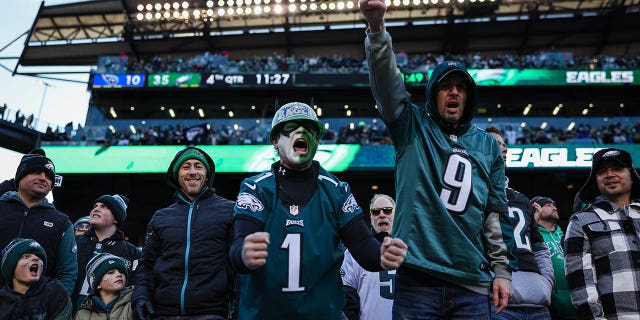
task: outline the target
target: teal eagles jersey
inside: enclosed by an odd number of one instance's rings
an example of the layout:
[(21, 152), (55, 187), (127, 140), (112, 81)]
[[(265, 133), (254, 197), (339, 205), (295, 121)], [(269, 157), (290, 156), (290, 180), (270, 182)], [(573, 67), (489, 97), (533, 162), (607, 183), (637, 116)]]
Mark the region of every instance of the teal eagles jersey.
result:
[(506, 188), (506, 192), (508, 200), (509, 217), (511, 221), (513, 228), (515, 246), (515, 250), (519, 271), (524, 271), (541, 273), (540, 269), (534, 255), (534, 252), (548, 249), (537, 227), (534, 216), (534, 211), (527, 196), (511, 188)]
[[(460, 135), (445, 134), (428, 112), (412, 104), (407, 104), (399, 118), (388, 125), (392, 136), (396, 152), (395, 184), (397, 205), (392, 236), (403, 239), (409, 246), (404, 264), (428, 271), (432, 275), (447, 281), (462, 283), (485, 283), (486, 287), (492, 279), (489, 266), (500, 262), (506, 267), (517, 268), (508, 253), (498, 261), (488, 261), (483, 236), (485, 217), (490, 212), (500, 212), (500, 225), (491, 230), (493, 239), (509, 241), (511, 228), (507, 215), (507, 201), (505, 193), (504, 164), (497, 142), (487, 133), (473, 126)], [(513, 244), (502, 243), (508, 247)]]
[(239, 319), (339, 319), (345, 300), (340, 273), (344, 250), (338, 231), (354, 218), (361, 218), (362, 211), (356, 202), (347, 183), (340, 181), (334, 176), (319, 166), (318, 189), (302, 211), (293, 206), (285, 208), (276, 194), (276, 181), (273, 170), (244, 180), (241, 186), (234, 210), (236, 215), (246, 215), (258, 220), (264, 224), (264, 231), (270, 233), (270, 240), (266, 265), (241, 276), (241, 294), (239, 306)]

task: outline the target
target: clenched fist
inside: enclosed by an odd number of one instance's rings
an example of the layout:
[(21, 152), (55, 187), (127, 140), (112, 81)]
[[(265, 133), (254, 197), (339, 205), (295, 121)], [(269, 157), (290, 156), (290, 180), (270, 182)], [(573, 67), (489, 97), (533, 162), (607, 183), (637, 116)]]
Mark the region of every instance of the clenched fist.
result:
[(242, 261), (246, 267), (253, 270), (266, 264), (266, 259), (268, 254), (267, 249), (270, 242), (269, 237), (269, 233), (265, 232), (257, 232), (246, 236), (244, 240), (242, 252)]
[(403, 263), (406, 256), (407, 245), (399, 238), (385, 237), (381, 245), (381, 264), (384, 269), (389, 270), (397, 269)]

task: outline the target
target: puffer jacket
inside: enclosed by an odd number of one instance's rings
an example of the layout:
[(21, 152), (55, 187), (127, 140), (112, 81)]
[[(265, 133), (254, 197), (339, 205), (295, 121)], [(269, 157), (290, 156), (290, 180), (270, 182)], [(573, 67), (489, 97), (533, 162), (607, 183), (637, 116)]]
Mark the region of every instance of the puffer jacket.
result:
[(147, 235), (136, 273), (136, 284), (132, 301), (135, 306), (137, 299), (148, 299), (153, 305), (156, 315), (212, 315), (227, 316), (230, 298), (233, 294), (234, 281), (235, 277), (228, 261), (228, 252), (233, 236), (232, 219), (234, 202), (216, 195), (213, 189), (207, 188), (191, 202), (184, 195), (176, 193), (176, 203), (155, 212), (147, 227)]

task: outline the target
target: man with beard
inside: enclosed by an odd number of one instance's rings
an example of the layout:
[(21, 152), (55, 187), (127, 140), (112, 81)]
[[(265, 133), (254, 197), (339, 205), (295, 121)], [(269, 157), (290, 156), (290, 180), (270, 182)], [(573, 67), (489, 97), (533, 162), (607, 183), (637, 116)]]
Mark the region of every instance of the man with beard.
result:
[(576, 319), (576, 311), (572, 304), (564, 268), (565, 257), (562, 245), (564, 238), (564, 234), (561, 228), (558, 224), (559, 218), (558, 211), (555, 203), (551, 198), (542, 196), (535, 196), (530, 202), (535, 212), (535, 218), (540, 232), (545, 242), (549, 248), (555, 276), (555, 283), (552, 292), (550, 309), (553, 320), (563, 320)]
[(419, 106), (412, 102), (395, 59), (391, 38), (385, 27), (386, 2), (382, 0), (359, 0), (359, 7), (367, 22), (365, 49), (371, 88), (379, 114), (389, 131), (395, 151), (396, 216), (392, 235), (401, 237), (407, 242), (408, 248), (405, 263), (397, 271), (393, 310), (394, 318), (489, 319), (489, 292), (493, 293), (492, 303), (499, 312), (505, 308), (511, 295), (511, 272), (518, 269), (513, 252), (513, 231), (509, 220), (505, 191), (504, 162), (494, 139), (471, 123), (478, 108), (476, 83), (463, 65), (454, 61), (445, 61), (436, 66), (431, 73), (426, 88), (426, 107)]
[(228, 262), (228, 250), (233, 236), (232, 229), (233, 202), (217, 195), (212, 186), (216, 166), (210, 156), (201, 149), (193, 147), (188, 147), (178, 152), (169, 166), (166, 176), (167, 184), (175, 190), (175, 202), (169, 206), (155, 212), (147, 227), (145, 242), (136, 272), (135, 288), (132, 298), (132, 306), (137, 319), (196, 319), (223, 320), (228, 318), (231, 300), (234, 296), (235, 277)]
[(593, 156), (591, 172), (587, 180), (578, 193), (578, 197), (588, 205), (570, 217), (564, 244), (565, 258), (565, 269), (572, 302), (575, 307), (578, 319), (636, 319), (640, 311), (640, 230), (640, 177), (634, 168), (630, 153), (624, 150), (612, 148), (598, 150)]
[[(347, 301), (344, 310), (345, 316), (350, 320), (358, 319), (365, 320), (392, 320), (392, 311), (395, 274), (395, 270), (385, 270), (377, 272), (370, 272), (361, 267), (347, 249), (341, 270), (341, 274)], [(391, 233), (394, 218), (395, 202), (390, 196), (383, 194), (375, 194), (370, 203), (370, 221), (375, 237), (381, 241)]]
[(339, 319), (345, 299), (339, 272), (343, 257), (343, 243), (359, 263), (370, 272), (397, 268), (403, 261), (407, 247), (402, 240), (386, 237), (382, 244), (374, 238), (361, 216), (362, 211), (351, 192), (348, 184), (339, 180), (313, 160), (322, 132), (322, 126), (313, 109), (304, 103), (294, 102), (283, 105), (273, 117), (270, 138), (281, 160), (272, 164), (270, 171), (243, 180), (234, 210), (234, 240), (230, 254), (232, 264), (241, 274), (241, 294), (239, 306), (239, 319)]

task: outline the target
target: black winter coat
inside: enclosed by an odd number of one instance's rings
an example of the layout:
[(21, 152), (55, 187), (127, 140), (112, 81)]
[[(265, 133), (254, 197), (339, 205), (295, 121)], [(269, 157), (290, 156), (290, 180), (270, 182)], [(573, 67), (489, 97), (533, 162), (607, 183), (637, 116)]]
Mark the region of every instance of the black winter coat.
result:
[(71, 319), (72, 311), (71, 303), (64, 286), (59, 281), (42, 276), (38, 282), (32, 285), (24, 295), (15, 291), (6, 284), (0, 288), (0, 319), (6, 320), (21, 319), (29, 319), (66, 320)]
[(183, 194), (177, 194), (175, 203), (168, 207), (156, 211), (147, 227), (147, 234), (136, 274), (136, 283), (132, 300), (134, 306), (138, 299), (145, 298), (152, 302), (156, 315), (216, 315), (227, 317), (230, 300), (233, 294), (235, 276), (228, 260), (228, 252), (233, 236), (232, 219), (234, 202), (216, 195), (214, 189), (208, 188), (191, 203)]

